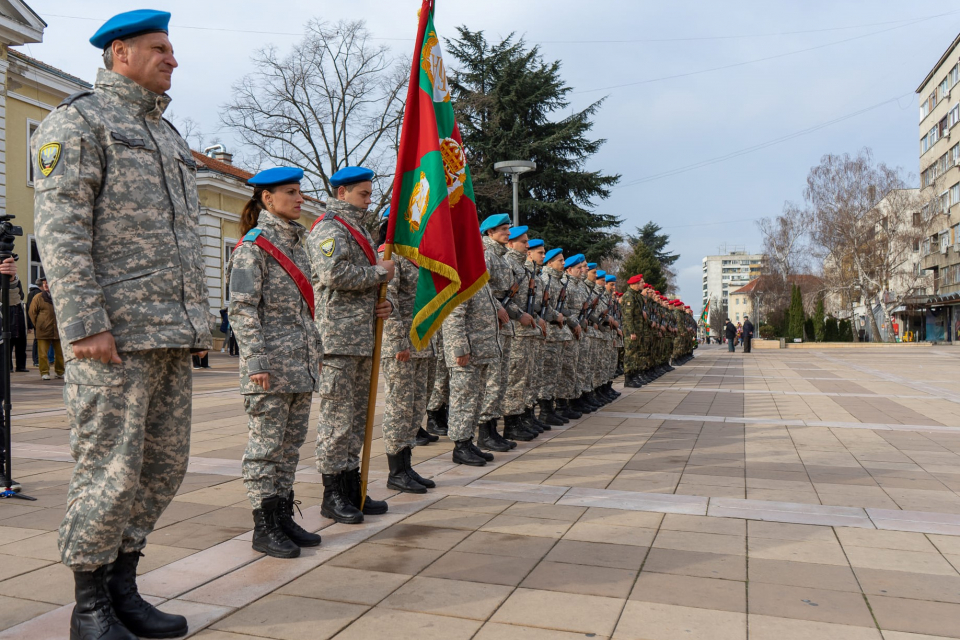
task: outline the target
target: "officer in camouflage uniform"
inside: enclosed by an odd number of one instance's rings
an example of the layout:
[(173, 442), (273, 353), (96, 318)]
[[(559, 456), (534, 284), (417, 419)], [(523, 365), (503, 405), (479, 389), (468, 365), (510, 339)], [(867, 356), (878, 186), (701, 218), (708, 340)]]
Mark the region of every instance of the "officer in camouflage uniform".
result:
[(199, 205), (196, 187), (196, 165), (186, 142), (162, 116), (170, 101), (171, 73), (177, 65), (167, 33), (169, 13), (144, 10), (115, 16), (90, 41), (104, 52), (105, 69), (99, 70), (95, 89), (71, 96), (46, 118), (32, 138), (37, 239), (54, 302), (66, 363), (64, 397), (71, 428), (71, 449), (76, 462), (59, 537), (61, 561), (75, 573), (76, 603), (71, 619), (70, 638), (123, 640), (184, 635), (188, 630), (184, 617), (164, 614), (140, 598), (135, 584), (136, 568), (148, 536), (180, 486), (188, 463), (192, 392), (191, 352), (201, 353), (212, 347), (210, 315), (198, 231)]
[(624, 385), (631, 388), (640, 388), (645, 382), (642, 376), (647, 367), (646, 363), (644, 338), (645, 334), (646, 322), (644, 315), (644, 300), (640, 292), (643, 286), (642, 275), (638, 274), (628, 279), (628, 288), (621, 300), (622, 315), (624, 338)]
[(537, 419), (547, 428), (564, 424), (563, 418), (553, 413), (551, 403), (545, 397), (545, 375), (555, 376), (556, 370), (547, 371), (544, 366), (544, 360), (546, 356), (546, 343), (551, 325), (556, 321), (557, 313), (549, 303), (549, 291), (541, 275), (546, 252), (543, 241), (538, 239), (528, 241), (527, 261), (525, 266), (530, 272), (535, 274), (535, 289), (534, 310), (536, 315), (546, 326), (546, 331), (537, 336), (531, 382), (527, 395), (527, 403), (529, 407), (539, 406), (540, 413)]
[[(529, 321), (522, 317), (518, 321), (513, 321), (515, 337), (509, 359), (509, 366), (503, 411), (506, 416), (520, 416), (520, 423), (529, 430), (541, 433), (550, 427), (536, 419), (530, 397), (530, 387), (535, 384), (535, 373), (537, 341), (546, 333), (546, 325), (536, 312), (537, 291), (536, 287), (537, 279), (534, 273), (527, 267), (528, 226), (511, 227), (504, 258), (513, 271), (513, 278), (521, 283), (520, 290), (517, 296), (522, 303), (522, 308)], [(531, 293), (530, 283), (534, 285)]]
[(455, 463), (473, 466), (483, 466), (494, 459), (493, 455), (484, 452), (472, 442), (480, 419), (481, 407), (489, 380), (499, 378), (499, 362), (501, 355), (499, 338), (498, 305), (487, 283), (478, 292), (455, 308), (443, 322), (444, 340), (444, 354), (450, 373), (450, 403), (449, 436), (455, 443), (452, 459)]
[(388, 318), (394, 305), (387, 301), (377, 304), (379, 286), (393, 278), (395, 269), (393, 261), (378, 260), (369, 234), (363, 226), (363, 219), (371, 202), (373, 171), (358, 167), (347, 167), (332, 175), (329, 182), (336, 191), (336, 199), (328, 199), (326, 213), (318, 219), (308, 237), (317, 312), (316, 318), (324, 351), (319, 393), (320, 403), (316, 456), (324, 487), (321, 515), (340, 523), (355, 524), (362, 522), (364, 515), (378, 515), (387, 512), (387, 503), (367, 497), (361, 513), (360, 459), (365, 433), (374, 340), (375, 317)]
[[(583, 374), (582, 369), (588, 358), (586, 342), (586, 327), (589, 302), (586, 289), (582, 280), (587, 264), (583, 254), (575, 254), (564, 261), (567, 288), (566, 293), (567, 299), (566, 306), (569, 310), (567, 324), (576, 339), (565, 345), (565, 351), (562, 355), (562, 371), (558, 390), (558, 394), (564, 400), (561, 415), (569, 419), (577, 419), (589, 410), (581, 400), (580, 384)], [(569, 345), (569, 353), (566, 349)]]
[(599, 339), (598, 322), (599, 318), (598, 307), (600, 303), (599, 294), (596, 290), (596, 263), (589, 263), (581, 270), (580, 283), (584, 298), (587, 302), (587, 310), (584, 326), (584, 339), (581, 345), (581, 350), (578, 377), (578, 385), (580, 394), (579, 401), (576, 407), (578, 411), (587, 412), (594, 412), (602, 406), (602, 402), (593, 395), (594, 380), (597, 363), (597, 343)]
[[(388, 294), (396, 305), (384, 323), (381, 356), (381, 368), (385, 381), (386, 398), (382, 427), (384, 444), (389, 467), (387, 486), (397, 491), (422, 494), (436, 486), (432, 480), (422, 477), (411, 466), (412, 449), (417, 445), (417, 434), (424, 416), (432, 381), (431, 365), (436, 359), (430, 342), (423, 350), (414, 349), (410, 339), (419, 271), (419, 266), (407, 258), (397, 255), (395, 260), (396, 276), (388, 283)], [(386, 239), (389, 206), (382, 215), (381, 238)]]
[(430, 363), (431, 375), (428, 386), (430, 393), (427, 405), (427, 421), (426, 432), (433, 438), (447, 435), (448, 429), (447, 423), (449, 396), (449, 375), (443, 355), (443, 349), (442, 328), (437, 330), (431, 340), (431, 349), (435, 355), (434, 360)]
[(605, 271), (598, 269), (595, 273), (595, 279), (592, 283), (594, 296), (596, 296), (598, 302), (592, 318), (597, 330), (597, 336), (594, 342), (594, 367), (591, 385), (591, 399), (595, 404), (602, 405), (608, 404), (612, 399), (600, 392), (602, 385), (606, 382), (605, 377), (607, 348), (610, 341), (607, 323), (610, 307), (610, 299), (606, 288)]
[[(478, 439), (481, 447), (485, 447), (485, 425), (489, 425), (491, 437), (516, 446), (516, 441), (530, 441), (539, 435), (539, 431), (530, 430), (520, 424), (520, 415), (505, 415), (503, 409), (510, 368), (510, 360), (515, 341), (515, 321), (532, 322), (532, 318), (522, 310), (520, 288), (527, 285), (516, 278), (512, 268), (505, 258), (510, 231), (510, 216), (506, 214), (494, 214), (486, 218), (480, 225), (490, 288), (498, 307), (498, 319), (501, 337), (500, 381), (494, 381), (488, 389), (488, 396), (484, 398)], [(496, 421), (501, 415), (504, 419), (504, 433), (501, 439), (496, 430)]]
[(612, 388), (612, 382), (616, 375), (618, 352), (617, 340), (619, 336), (619, 324), (616, 317), (617, 309), (616, 276), (611, 274), (604, 275), (606, 311), (600, 328), (604, 336), (601, 383), (595, 394), (610, 401), (614, 400), (621, 394)]
[(252, 543), (253, 549), (277, 558), (299, 557), (301, 548), (320, 545), (321, 536), (305, 531), (293, 519), (295, 500), (293, 486), (301, 448), (308, 432), (312, 395), (319, 381), (320, 342), (313, 318), (313, 291), (307, 288), (307, 300), (290, 273), (266, 247), (271, 245), (297, 269), (305, 286), (309, 287), (310, 264), (304, 244), (306, 231), (298, 222), (303, 198), (300, 192), (301, 169), (279, 167), (261, 172), (248, 181), (255, 191), (241, 214), (241, 242), (232, 255), (225, 274), (230, 286), (229, 318), (240, 348), (240, 385), (248, 418), (249, 439), (242, 461), (242, 472), (255, 523)]
[(562, 360), (566, 344), (574, 339), (573, 334), (567, 323), (567, 298), (566, 279), (563, 273), (564, 256), (561, 248), (555, 248), (545, 253), (540, 279), (545, 291), (547, 291), (546, 305), (553, 313), (550, 323), (540, 366), (542, 370), (541, 405), (541, 419), (545, 418), (545, 410), (548, 421), (551, 416), (557, 421), (550, 424), (566, 424), (570, 419), (558, 413), (558, 407), (562, 411), (559, 388), (563, 369)]

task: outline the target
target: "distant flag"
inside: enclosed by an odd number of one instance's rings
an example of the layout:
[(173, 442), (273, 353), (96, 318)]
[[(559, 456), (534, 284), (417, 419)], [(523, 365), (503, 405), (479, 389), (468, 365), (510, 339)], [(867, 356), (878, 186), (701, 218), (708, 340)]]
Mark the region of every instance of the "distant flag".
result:
[(708, 316), (710, 304), (711, 300), (708, 300), (701, 314), (699, 322), (701, 324), (705, 323)]

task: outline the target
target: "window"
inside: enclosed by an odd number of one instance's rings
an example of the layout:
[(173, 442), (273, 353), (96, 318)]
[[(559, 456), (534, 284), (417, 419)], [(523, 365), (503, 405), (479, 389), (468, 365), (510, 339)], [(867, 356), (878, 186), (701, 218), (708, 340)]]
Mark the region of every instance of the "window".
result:
[(960, 203), (960, 183), (957, 183), (950, 188), (950, 206)]
[(939, 249), (941, 252), (945, 252), (949, 245), (949, 241), (950, 237), (949, 231), (945, 231), (940, 233), (939, 238)]
[(34, 164), (32, 154), (32, 137), (41, 123), (33, 120), (27, 120), (27, 135), (26, 154), (27, 158), (26, 162), (27, 170), (27, 186), (33, 186), (34, 182)]
[(940, 195), (940, 213), (946, 214), (949, 212), (950, 202), (950, 195), (949, 190)]
[(934, 90), (928, 98), (928, 110), (931, 111), (933, 110), (937, 103), (936, 91)]
[(920, 122), (929, 114), (929, 108), (928, 101), (924, 100), (920, 107)]
[(25, 284), (34, 284), (41, 277), (45, 275), (42, 265), (40, 256), (35, 236), (31, 235), (28, 238), (29, 249), (28, 272), (29, 282)]
[(948, 78), (945, 77), (938, 88), (939, 95), (937, 99), (942, 100), (946, 98), (949, 92)]
[(223, 288), (224, 303), (229, 303), (229, 282), (225, 282), (226, 268), (232, 255), (234, 249), (237, 243), (237, 240), (228, 238), (224, 238), (223, 270), (224, 277)]
[(921, 216), (921, 212), (914, 212), (913, 215), (913, 225), (916, 226), (920, 226), (922, 222)]
[(951, 70), (949, 75), (950, 85), (951, 87), (957, 84), (960, 80), (960, 65), (955, 65)]
[(948, 127), (954, 126), (960, 119), (960, 104), (953, 107), (949, 113), (948, 118)]

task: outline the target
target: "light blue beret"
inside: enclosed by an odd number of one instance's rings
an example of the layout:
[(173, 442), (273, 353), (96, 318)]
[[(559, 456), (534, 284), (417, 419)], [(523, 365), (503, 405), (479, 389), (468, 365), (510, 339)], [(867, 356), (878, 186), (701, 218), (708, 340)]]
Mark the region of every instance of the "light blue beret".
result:
[(558, 255), (562, 254), (563, 248), (554, 248), (547, 252), (546, 253), (544, 259), (544, 264), (548, 263), (552, 260)]
[(503, 213), (495, 214), (489, 216), (481, 223), (480, 228), (481, 234), (485, 233), (490, 230), (505, 224), (510, 224), (511, 218), (509, 214)]
[(609, 275), (609, 274), (605, 276), (606, 283), (607, 282), (615, 282), (617, 279), (615, 275)]
[(361, 167), (353, 167), (349, 166), (341, 169), (332, 175), (329, 180), (331, 186), (335, 188), (368, 181), (372, 181), (375, 175), (373, 171), (369, 169)]
[(276, 167), (259, 172), (247, 181), (252, 186), (268, 187), (285, 184), (298, 183), (302, 180), (304, 173), (302, 169), (291, 167)]
[(588, 262), (587, 265), (588, 269), (592, 270), (597, 268), (597, 266), (598, 266), (596, 262)]
[(543, 239), (534, 239), (528, 241), (528, 249), (532, 249), (540, 247), (544, 245)]
[(565, 260), (564, 265), (565, 269), (575, 266), (586, 261), (584, 254), (577, 254), (570, 257)]
[(528, 233), (528, 226), (520, 225), (521, 226), (512, 227), (510, 230), (509, 240), (515, 240), (522, 235)]
[(107, 48), (114, 40), (128, 38), (143, 34), (159, 32), (168, 33), (168, 24), (171, 16), (168, 12), (144, 9), (121, 13), (109, 19), (101, 27), (89, 40), (92, 45), (102, 50)]
[(390, 211), (390, 205), (388, 205), (383, 211), (381, 214), (381, 219), (386, 219), (389, 217)]

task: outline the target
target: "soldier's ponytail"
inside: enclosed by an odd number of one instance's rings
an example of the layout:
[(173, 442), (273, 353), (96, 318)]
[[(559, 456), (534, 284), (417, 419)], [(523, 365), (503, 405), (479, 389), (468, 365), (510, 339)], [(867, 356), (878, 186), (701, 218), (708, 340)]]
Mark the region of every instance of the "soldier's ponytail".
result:
[(241, 238), (247, 234), (252, 229), (257, 226), (260, 212), (263, 208), (261, 200), (262, 194), (265, 189), (257, 185), (254, 189), (252, 197), (245, 205), (240, 216), (240, 234)]

